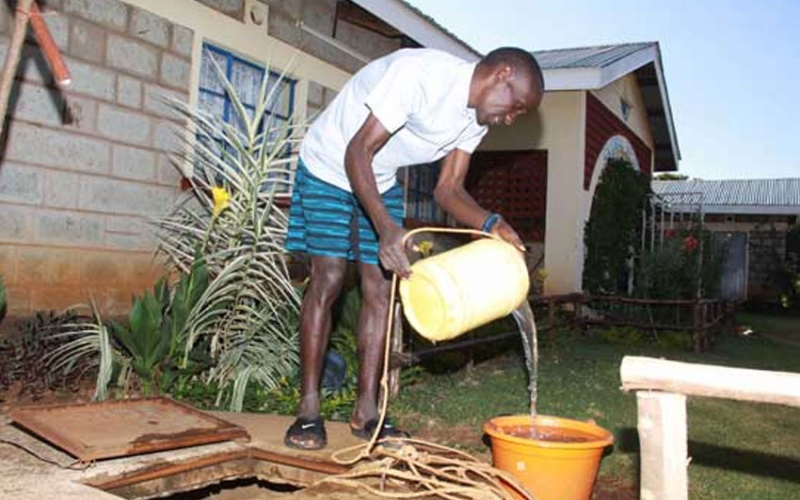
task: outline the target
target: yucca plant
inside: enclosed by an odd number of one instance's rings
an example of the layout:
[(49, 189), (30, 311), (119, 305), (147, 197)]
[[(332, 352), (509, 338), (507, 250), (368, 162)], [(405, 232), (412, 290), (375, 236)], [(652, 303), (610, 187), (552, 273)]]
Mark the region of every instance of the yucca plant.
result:
[(252, 118), (230, 83), (217, 66), (217, 74), (232, 103), (234, 117), (229, 124), (203, 111), (174, 101), (169, 104), (184, 117), (193, 133), (182, 160), (192, 166), (193, 174), (188, 178), (191, 188), (180, 197), (169, 214), (157, 222), (159, 248), (179, 272), (187, 272), (198, 254), (207, 262), (210, 281), (208, 288), (188, 315), (185, 333), (185, 356), (200, 342), (207, 342), (214, 362), (208, 374), (209, 381), (220, 387), (217, 404), (221, 403), (224, 394), (230, 395), (229, 408), (240, 411), (247, 384), (253, 381), (267, 388), (277, 387), (280, 380), (297, 366), (297, 320), (300, 296), (290, 280), (283, 247), (287, 226), (287, 216), (275, 203), (277, 194), (283, 192), (290, 182), (293, 157), (289, 154), (298, 134), (298, 125), (277, 125), (268, 111), (281, 89), (280, 84), (270, 85), (266, 72)]

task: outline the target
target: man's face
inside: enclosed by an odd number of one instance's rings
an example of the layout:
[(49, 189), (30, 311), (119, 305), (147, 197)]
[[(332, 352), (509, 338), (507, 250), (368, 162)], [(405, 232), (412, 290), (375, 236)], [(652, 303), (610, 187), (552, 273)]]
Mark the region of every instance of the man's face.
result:
[(478, 124), (493, 126), (502, 124), (511, 125), (519, 116), (537, 108), (541, 102), (542, 94), (538, 82), (531, 82), (529, 78), (522, 76), (515, 76), (509, 67), (497, 71), (493, 76), (492, 83), (482, 95), (476, 107), (476, 116)]

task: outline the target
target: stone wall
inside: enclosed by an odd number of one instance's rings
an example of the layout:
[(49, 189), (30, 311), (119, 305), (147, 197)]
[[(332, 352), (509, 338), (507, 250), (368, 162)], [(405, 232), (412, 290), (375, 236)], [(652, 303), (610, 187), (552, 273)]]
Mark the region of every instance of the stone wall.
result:
[[(93, 300), (105, 314), (121, 314), (129, 310), (131, 295), (151, 286), (163, 270), (154, 260), (155, 241), (147, 220), (164, 215), (177, 196), (180, 176), (169, 160), (180, 142), (177, 130), (181, 123), (162, 102), (163, 95), (184, 100), (190, 95), (192, 64), (193, 31), (119, 0), (42, 0), (45, 18), (71, 72), (73, 83), (63, 90), (56, 87), (33, 38), (26, 43), (9, 110), (10, 120), (0, 150), (0, 272), (8, 288), (8, 316), (26, 317), (37, 310), (58, 309)], [(401, 42), (336, 19), (336, 0), (257, 0), (269, 6), (268, 34), (351, 73), (365, 63), (296, 27), (298, 19), (323, 34), (335, 37), (367, 57), (378, 57), (400, 47)], [(308, 116), (313, 116), (334, 98), (336, 91), (309, 80), (308, 94), (296, 96), (307, 101)], [(199, 9), (203, 6), (242, 21), (248, 0), (197, 0)], [(0, 57), (5, 58), (13, 21), (6, 2), (0, 2)]]
[[(165, 95), (185, 100), (188, 96), (193, 32), (117, 0), (49, 0), (45, 18), (71, 72), (73, 83), (63, 90), (56, 88), (34, 41), (27, 42), (8, 112), (11, 116), (0, 162), (0, 272), (8, 288), (8, 315), (25, 317), (36, 310), (61, 308), (93, 299), (108, 315), (127, 311), (133, 293), (151, 286), (162, 270), (153, 261), (154, 240), (147, 219), (163, 215), (178, 194), (179, 174), (170, 163), (170, 154), (178, 145), (177, 121), (160, 99)], [(13, 21), (4, 2), (0, 2), (0, 59), (5, 57)]]
[(778, 298), (779, 292), (777, 288), (776, 277), (785, 259), (786, 253), (786, 230), (761, 226), (750, 231), (748, 237), (749, 250), (748, 255), (748, 297), (752, 299), (774, 300)]

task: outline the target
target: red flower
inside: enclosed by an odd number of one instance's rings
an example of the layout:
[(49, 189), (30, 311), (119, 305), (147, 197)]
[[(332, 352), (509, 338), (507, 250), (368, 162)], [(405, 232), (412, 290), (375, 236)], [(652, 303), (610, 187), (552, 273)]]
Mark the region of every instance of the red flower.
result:
[(685, 237), (683, 241), (683, 251), (690, 253), (694, 251), (699, 245), (699, 240), (690, 234), (689, 236)]
[(677, 232), (677, 230), (675, 229), (667, 229), (664, 234), (667, 239), (670, 239), (676, 236)]

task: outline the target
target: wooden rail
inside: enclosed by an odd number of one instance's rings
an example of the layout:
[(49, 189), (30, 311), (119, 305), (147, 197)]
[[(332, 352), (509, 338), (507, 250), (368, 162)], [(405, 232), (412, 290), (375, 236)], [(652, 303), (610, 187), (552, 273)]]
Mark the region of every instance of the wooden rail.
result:
[(688, 500), (688, 464), (686, 395), (722, 398), (765, 403), (781, 404), (800, 407), (800, 374), (725, 367), (669, 361), (642, 357), (624, 357), (620, 369), (623, 390), (637, 390), (638, 426), (641, 459), (640, 464), (640, 498), (644, 500)]

